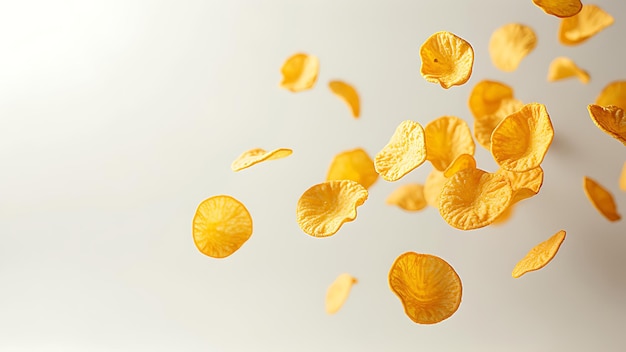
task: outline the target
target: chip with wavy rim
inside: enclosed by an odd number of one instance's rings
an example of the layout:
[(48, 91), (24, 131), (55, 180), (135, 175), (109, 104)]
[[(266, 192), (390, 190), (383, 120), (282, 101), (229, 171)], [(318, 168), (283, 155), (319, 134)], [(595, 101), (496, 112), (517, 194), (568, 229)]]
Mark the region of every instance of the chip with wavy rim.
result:
[(425, 134), (421, 125), (415, 121), (405, 120), (396, 129), (389, 142), (375, 157), (375, 168), (379, 175), (387, 181), (397, 181), (414, 169), (423, 164), (426, 158)]
[(581, 11), (583, 5), (580, 0), (533, 0), (533, 3), (540, 8), (546, 13), (560, 18), (564, 18), (573, 16), (577, 14)]
[(270, 160), (274, 160), (284, 158), (292, 154), (292, 150), (285, 148), (279, 148), (272, 151), (268, 152), (261, 148), (255, 148), (242, 153), (231, 165), (231, 169), (236, 172), (240, 171), (261, 162)]
[(504, 118), (520, 110), (524, 105), (522, 101), (512, 98), (502, 100), (499, 108), (496, 112), (474, 119), (474, 136), (479, 145), (480, 145), (489, 151), (491, 147), (491, 136), (494, 130)]
[(343, 273), (338, 276), (332, 284), (328, 287), (325, 299), (325, 309), (327, 314), (333, 314), (337, 313), (346, 301), (350, 293), (351, 289), (354, 284), (358, 283), (358, 280), (349, 274)]
[(345, 151), (338, 154), (333, 158), (326, 177), (326, 180), (351, 180), (359, 183), (368, 190), (377, 180), (379, 176), (375, 169), (373, 160), (369, 156), (366, 151), (361, 148), (356, 148), (356, 149)]
[(626, 109), (626, 81), (613, 81), (605, 86), (601, 92), (596, 99), (595, 104), (602, 106), (610, 106), (612, 105), (617, 106), (623, 109)]
[(280, 86), (292, 92), (298, 92), (310, 89), (315, 85), (318, 76), (320, 64), (319, 60), (316, 56), (303, 53), (296, 53), (286, 60), (281, 68), (281, 73), (283, 77)]
[(468, 103), (470, 110), (475, 118), (480, 118), (486, 115), (492, 114), (499, 110), (501, 105), (502, 101), (514, 98), (514, 92), (511, 87), (501, 82), (488, 80), (483, 80), (476, 84), (471, 91)]
[(607, 107), (591, 104), (588, 107), (589, 115), (597, 127), (604, 132), (626, 145), (626, 118), (624, 110), (622, 108), (615, 106), (605, 106)]
[(626, 191), (626, 162), (625, 162), (622, 168), (622, 169), (619, 180), (619, 186), (622, 191)]
[(617, 206), (611, 193), (597, 182), (595, 180), (585, 176), (583, 179), (583, 188), (586, 195), (592, 204), (604, 217), (613, 222), (621, 219), (621, 215), (617, 211)]
[(442, 88), (447, 89), (453, 86), (462, 85), (468, 81), (472, 73), (474, 58), (474, 52), (472, 46), (465, 40), (452, 33), (445, 31), (433, 33), (423, 44), (420, 49), (421, 65), (420, 71), (422, 76), (429, 82), (440, 84)]
[(469, 154), (461, 154), (456, 158), (444, 172), (444, 177), (449, 178), (451, 177), (456, 173), (462, 170), (470, 168), (476, 168), (476, 162), (473, 156)]
[(542, 168), (540, 166), (523, 172), (516, 172), (500, 169), (497, 172), (506, 176), (510, 181), (513, 192), (513, 197), (512, 204), (516, 203), (520, 201), (534, 196), (538, 194), (543, 182), (544, 173)]
[(456, 158), (463, 154), (468, 154), (473, 156), (475, 151), (475, 146), (469, 126), (464, 120), (454, 116), (442, 116), (428, 123), (424, 128), (427, 156), (427, 158), (438, 171), (445, 171)]
[(555, 257), (566, 236), (565, 230), (561, 230), (545, 241), (532, 248), (526, 255), (524, 258), (517, 263), (512, 272), (512, 278), (518, 278), (529, 272), (538, 270), (544, 267)]
[(524, 58), (534, 50), (537, 44), (537, 38), (535, 33), (531, 27), (518, 23), (509, 23), (495, 30), (492, 34), (489, 44), (489, 51), (492, 62), (496, 68), (506, 72), (511, 72), (516, 70)]
[(386, 204), (397, 206), (403, 210), (412, 212), (422, 210), (428, 205), (424, 196), (424, 186), (416, 183), (411, 183), (409, 184), (401, 185), (392, 192), (386, 199)]
[(358, 93), (354, 87), (346, 82), (337, 80), (329, 81), (329, 88), (331, 91), (333, 93), (347, 104), (351, 111), (352, 115), (355, 119), (360, 117), (360, 101)]
[(586, 41), (606, 28), (613, 24), (614, 20), (612, 16), (604, 11), (598, 6), (590, 4), (585, 4), (579, 13), (574, 16), (562, 19), (560, 25), (558, 35), (559, 41), (565, 45), (577, 45)]
[(441, 191), (449, 179), (445, 177), (444, 173), (433, 168), (427, 177), (424, 184), (424, 191), (423, 189), (425, 199), (428, 205), (437, 209), (439, 209), (439, 202)]
[(574, 61), (566, 57), (557, 57), (551, 62), (548, 71), (547, 81), (552, 82), (561, 80), (572, 77), (577, 77), (579, 81), (586, 84), (590, 81), (590, 76), (588, 72), (582, 69), (575, 64)]

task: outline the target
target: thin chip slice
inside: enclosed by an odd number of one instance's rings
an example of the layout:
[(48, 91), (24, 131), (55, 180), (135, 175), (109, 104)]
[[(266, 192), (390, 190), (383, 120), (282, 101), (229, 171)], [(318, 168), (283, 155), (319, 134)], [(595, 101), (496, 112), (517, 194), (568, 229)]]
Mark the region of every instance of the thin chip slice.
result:
[(540, 191), (543, 182), (544, 173), (542, 167), (538, 167), (522, 172), (515, 172), (502, 169), (496, 171), (506, 176), (510, 181), (513, 192), (513, 197), (512, 204), (516, 203), (522, 200), (535, 196)]
[(513, 89), (509, 86), (500, 82), (487, 80), (483, 80), (476, 84), (472, 90), (469, 97), (468, 104), (474, 118), (480, 118), (486, 115), (495, 113), (500, 108), (502, 100), (513, 99), (514, 95)]
[(518, 278), (529, 272), (538, 270), (544, 267), (554, 258), (558, 251), (566, 236), (566, 231), (561, 230), (547, 240), (539, 244), (530, 250), (523, 259), (517, 263), (512, 272), (512, 278)]
[(420, 254), (413, 252), (407, 252), (397, 257), (388, 274), (389, 287), (400, 300), (408, 317), (414, 322), (420, 324), (433, 324), (438, 323), (452, 316), (459, 308), (462, 297), (462, 282), (453, 267), (444, 260), (436, 256), (428, 254)]
[(441, 191), (449, 179), (445, 177), (444, 173), (433, 168), (433, 169), (430, 173), (426, 179), (424, 186), (424, 196), (426, 200), (427, 204), (439, 210), (439, 202)]
[(252, 223), (252, 219), (248, 211), (244, 205), (233, 197), (226, 195), (219, 195), (207, 199), (200, 203), (197, 209), (192, 222), (193, 226), (192, 231), (194, 243), (200, 252), (208, 256), (215, 258), (224, 258), (229, 256), (239, 249), (251, 236), (253, 228)]
[(533, 0), (533, 3), (543, 10), (546, 13), (557, 17), (564, 18), (573, 16), (577, 14), (581, 11), (583, 5), (580, 0)]
[(495, 30), (492, 34), (489, 44), (489, 51), (491, 59), (495, 67), (506, 72), (511, 72), (516, 70), (523, 59), (534, 50), (537, 44), (537, 38), (535, 33), (531, 27), (517, 23), (509, 23)]
[(551, 63), (549, 67), (547, 80), (550, 82), (553, 82), (561, 80), (572, 77), (577, 77), (581, 82), (586, 84), (590, 81), (590, 77), (587, 71), (580, 68), (570, 59), (566, 57), (556, 57)]
[(315, 85), (318, 75), (320, 65), (319, 60), (316, 56), (310, 55), (303, 53), (296, 53), (287, 59), (281, 68), (281, 72), (283, 77), (280, 86), (285, 89), (289, 90), (293, 92), (298, 92), (310, 89)]
[(474, 119), (474, 135), (478, 143), (489, 151), (491, 147), (491, 136), (494, 130), (504, 118), (520, 110), (524, 105), (522, 101), (512, 98), (510, 99), (505, 99), (501, 101), (500, 108), (495, 113), (489, 114), (479, 118)]
[(512, 216), (514, 212), (515, 204), (512, 203), (507, 207), (505, 211), (500, 214), (493, 222), (491, 225), (502, 225), (508, 222)]
[(620, 176), (619, 182), (619, 186), (622, 191), (626, 191), (626, 162), (625, 162), (622, 169)]
[(375, 168), (381, 177), (387, 181), (396, 181), (400, 179), (408, 173), (422, 164), (426, 159), (426, 151), (424, 131), (420, 123), (407, 120), (401, 123), (396, 129), (388, 144), (375, 156)]
[(579, 13), (574, 16), (562, 19), (560, 24), (558, 37), (560, 42), (565, 45), (579, 45), (609, 26), (613, 24), (614, 20), (612, 16), (604, 11), (598, 6), (590, 4), (585, 4)]
[(345, 273), (338, 276), (335, 280), (329, 287), (326, 294), (325, 304), (326, 314), (335, 314), (343, 306), (349, 295), (352, 287), (354, 284), (358, 283), (358, 280), (349, 274)]
[(626, 81), (614, 81), (605, 86), (597, 98), (595, 104), (602, 106), (610, 106), (612, 105), (617, 106), (623, 109), (626, 109)]
[(427, 206), (427, 203), (424, 197), (424, 185), (412, 183), (410, 184), (402, 185), (393, 191), (386, 200), (386, 204), (391, 205), (395, 205), (406, 211), (417, 211), (421, 210)]
[(361, 148), (354, 149), (342, 152), (336, 155), (330, 165), (327, 175), (326, 180), (350, 180), (358, 182), (364, 187), (368, 189), (376, 182), (379, 176), (375, 169), (373, 160), (369, 156), (366, 151)]
[(301, 229), (307, 234), (314, 237), (326, 237), (334, 235), (341, 227), (345, 222), (349, 222), (355, 220), (357, 215), (357, 207), (362, 205), (368, 199), (368, 191), (361, 185), (357, 182), (349, 180), (331, 180), (313, 186), (303, 193), (298, 202), (297, 207), (297, 221)]
[(352, 114), (354, 118), (359, 118), (360, 114), (360, 101), (359, 96), (357, 92), (353, 86), (347, 83), (342, 81), (335, 80), (330, 82), (329, 83), (329, 87), (332, 92), (341, 99), (348, 105), (351, 110)]
[(426, 145), (427, 158), (438, 171), (445, 171), (456, 158), (463, 154), (474, 155), (475, 146), (469, 126), (464, 120), (454, 116), (443, 116), (432, 121), (426, 125), (424, 129)]
[(452, 177), (456, 172), (466, 169), (471, 168), (476, 168), (476, 162), (473, 156), (469, 154), (462, 154), (457, 157), (444, 172), (444, 177), (448, 178)]
[(443, 31), (434, 34), (427, 39), (422, 45), (420, 49), (421, 65), (420, 71), (423, 77), (429, 82), (438, 83), (445, 89), (449, 88), (456, 85), (462, 85), (468, 81), (472, 73), (474, 58), (474, 52), (472, 47), (468, 42), (452, 33)]
[(617, 211), (617, 206), (611, 193), (606, 189), (594, 180), (585, 176), (583, 179), (583, 185), (585, 194), (595, 208), (610, 221), (614, 222), (620, 220), (621, 216)]
[(591, 104), (588, 107), (589, 114), (596, 126), (601, 130), (626, 145), (626, 117), (623, 109), (616, 106), (602, 106)]
[(255, 148), (247, 151), (241, 154), (231, 165), (231, 169), (236, 172), (245, 169), (263, 161), (274, 160), (284, 158), (292, 154), (292, 150), (285, 148), (281, 148), (268, 152), (263, 149), (259, 148)]
[(520, 110), (506, 117), (494, 130), (491, 137), (491, 153), (495, 160), (501, 168), (511, 171), (522, 172), (538, 167), (543, 160), (552, 142), (554, 135), (553, 127), (548, 112), (543, 104), (532, 103), (526, 105)]

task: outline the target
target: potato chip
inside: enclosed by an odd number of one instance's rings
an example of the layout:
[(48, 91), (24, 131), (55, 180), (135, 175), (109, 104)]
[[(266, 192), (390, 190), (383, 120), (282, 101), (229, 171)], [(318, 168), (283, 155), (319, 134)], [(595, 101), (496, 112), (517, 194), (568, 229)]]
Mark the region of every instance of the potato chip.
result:
[(444, 177), (448, 178), (452, 177), (456, 172), (466, 169), (471, 168), (473, 169), (476, 168), (476, 162), (473, 156), (469, 154), (461, 154), (456, 158), (444, 172)]
[(494, 130), (491, 137), (491, 153), (495, 160), (501, 168), (511, 171), (522, 172), (538, 167), (542, 162), (553, 139), (554, 133), (553, 127), (548, 112), (543, 104), (532, 103), (526, 105), (520, 110), (506, 117)]
[(612, 105), (617, 106), (623, 109), (626, 109), (626, 81), (615, 81), (608, 84), (602, 91), (596, 99), (595, 105), (606, 106), (610, 106)]
[(492, 226), (497, 225), (502, 225), (509, 221), (513, 214), (514, 209), (515, 205), (512, 200), (512, 203), (508, 206), (504, 212), (503, 212), (493, 221)]
[(438, 323), (450, 317), (456, 312), (460, 305), (462, 297), (462, 282), (453, 267), (444, 260), (434, 255), (407, 252), (397, 257), (388, 274), (389, 287), (399, 298), (404, 308), (406, 315), (414, 322), (420, 324), (433, 324)]
[(513, 99), (514, 95), (513, 89), (509, 86), (500, 82), (487, 80), (483, 80), (474, 86), (470, 94), (468, 104), (474, 118), (480, 118), (486, 115), (495, 113), (500, 107), (502, 101), (508, 99)]
[(613, 24), (614, 20), (613, 17), (604, 11), (599, 6), (589, 4), (585, 4), (579, 13), (574, 16), (562, 19), (560, 24), (558, 37), (560, 42), (565, 45), (577, 45), (584, 42), (604, 29)]
[(594, 180), (585, 176), (583, 179), (584, 192), (594, 207), (604, 216), (610, 221), (614, 222), (621, 219), (621, 215), (617, 211), (617, 206), (611, 193)]
[(274, 160), (284, 158), (292, 154), (292, 150), (285, 148), (281, 148), (268, 152), (263, 149), (259, 148), (255, 148), (247, 151), (240, 155), (231, 165), (231, 169), (236, 172), (245, 169), (263, 161), (270, 160)]
[(509, 23), (495, 30), (490, 38), (489, 47), (489, 51), (491, 59), (495, 67), (506, 72), (511, 72), (516, 70), (523, 59), (534, 50), (537, 44), (537, 38), (532, 28), (523, 24), (515, 23)]
[(399, 187), (390, 194), (386, 200), (386, 204), (391, 205), (395, 205), (406, 211), (417, 211), (421, 210), (427, 206), (427, 203), (424, 197), (424, 187), (420, 184), (411, 183)]
[(543, 183), (543, 177), (544, 175), (542, 167), (538, 167), (522, 172), (515, 172), (502, 169), (496, 171), (506, 176), (510, 181), (513, 192), (513, 197), (512, 204), (522, 200), (537, 195)]
[(420, 55), (422, 63), (420, 71), (422, 75), (428, 82), (439, 83), (445, 90), (452, 86), (465, 84), (468, 81), (472, 73), (474, 58), (474, 52), (472, 47), (468, 42), (452, 33), (443, 31), (434, 34), (427, 39), (422, 45), (420, 49)]
[(571, 77), (576, 77), (583, 83), (588, 83), (590, 79), (588, 72), (580, 68), (570, 59), (566, 57), (556, 57), (551, 63), (549, 67), (547, 80), (550, 82), (553, 82)]
[(615, 106), (609, 106), (605, 107), (592, 104), (587, 106), (591, 118), (598, 128), (626, 145), (626, 117), (622, 108)]
[(342, 152), (336, 155), (331, 163), (330, 167), (327, 174), (326, 180), (350, 180), (358, 182), (368, 190), (378, 179), (378, 174), (375, 169), (373, 160), (369, 156), (366, 151), (361, 148), (354, 149)]
[(326, 294), (325, 305), (327, 315), (328, 314), (335, 314), (343, 306), (349, 295), (352, 287), (354, 284), (358, 283), (358, 280), (349, 274), (345, 273), (338, 276), (335, 280), (329, 287)]
[(283, 78), (280, 84), (281, 87), (294, 92), (299, 92), (313, 88), (316, 82), (319, 70), (319, 59), (315, 56), (302, 53), (297, 53), (288, 58), (282, 66), (281, 71)]
[(474, 119), (474, 135), (478, 143), (489, 151), (491, 147), (491, 136), (493, 131), (504, 118), (520, 110), (524, 104), (520, 101), (513, 98), (502, 100), (500, 107), (496, 112)]
[(252, 219), (247, 209), (242, 203), (230, 196), (226, 195), (219, 195), (207, 199), (200, 203), (197, 209), (192, 222), (193, 226), (192, 231), (194, 243), (200, 252), (208, 256), (215, 258), (224, 258), (229, 256), (239, 249), (251, 236), (253, 228), (252, 223)]
[(465, 121), (455, 116), (443, 116), (432, 121), (426, 125), (424, 129), (427, 155), (426, 159), (430, 161), (435, 168), (440, 171), (445, 171), (456, 158), (463, 154), (473, 155), (475, 150), (475, 146), (470, 129)]
[(625, 162), (622, 169), (619, 181), (619, 186), (622, 191), (626, 191), (626, 162)]
[(297, 207), (297, 221), (301, 229), (307, 234), (314, 237), (326, 237), (334, 235), (341, 227), (345, 222), (349, 222), (355, 220), (357, 213), (357, 207), (362, 205), (368, 199), (368, 192), (362, 185), (357, 182), (349, 180), (331, 180), (313, 186), (303, 193), (298, 202)]
[(435, 208), (439, 209), (439, 202), (441, 191), (448, 180), (445, 176), (443, 172), (433, 169), (426, 179), (423, 190), (425, 199), (427, 204)]
[(347, 83), (342, 81), (335, 80), (330, 82), (329, 83), (329, 87), (332, 92), (341, 99), (348, 105), (351, 110), (352, 114), (354, 118), (358, 118), (360, 115), (360, 101), (359, 96), (357, 92), (354, 87)]
[(510, 204), (513, 196), (513, 191), (510, 182), (506, 176), (500, 173), (488, 173), (479, 169), (465, 169), (454, 174), (443, 187), (440, 196), (439, 210), (443, 219), (453, 227), (463, 230), (470, 230), (488, 226), (505, 211)]
[(582, 4), (580, 0), (533, 0), (533, 3), (542, 9), (546, 13), (558, 17), (562, 18), (574, 16), (580, 12), (582, 8)]
[(407, 120), (402, 122), (396, 129), (388, 144), (375, 156), (375, 168), (381, 177), (387, 181), (397, 181), (408, 173), (422, 164), (426, 159), (426, 151), (424, 131), (422, 127), (419, 123)]
[(544, 267), (554, 258), (558, 251), (566, 236), (566, 231), (561, 230), (547, 240), (539, 244), (530, 250), (523, 259), (517, 263), (512, 272), (512, 278), (518, 278), (529, 272), (538, 270)]

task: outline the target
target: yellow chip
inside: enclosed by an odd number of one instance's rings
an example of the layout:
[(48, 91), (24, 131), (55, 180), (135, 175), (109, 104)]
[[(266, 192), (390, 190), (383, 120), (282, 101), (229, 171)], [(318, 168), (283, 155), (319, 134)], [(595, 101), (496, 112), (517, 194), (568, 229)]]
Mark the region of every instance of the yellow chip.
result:
[(528, 26), (517, 23), (510, 23), (499, 28), (494, 31), (490, 39), (489, 46), (489, 51), (491, 59), (495, 67), (506, 72), (511, 72), (516, 70), (523, 59), (536, 48), (537, 38), (533, 30)]
[(226, 195), (219, 195), (207, 199), (200, 203), (197, 209), (192, 222), (193, 226), (192, 231), (194, 243), (200, 252), (208, 256), (216, 258), (224, 258), (229, 256), (239, 249), (250, 237), (252, 233), (252, 219), (247, 209), (242, 203), (230, 196)]
[(335, 314), (343, 305), (347, 299), (350, 293), (352, 286), (358, 282), (358, 280), (350, 275), (345, 273), (338, 276), (335, 280), (329, 287), (326, 294), (325, 305), (327, 315), (328, 314)]
[(452, 316), (459, 308), (462, 297), (462, 282), (453, 267), (444, 260), (434, 255), (407, 252), (397, 257), (388, 274), (389, 285), (392, 292), (398, 296), (404, 308), (406, 314), (413, 322), (421, 324), (433, 324), (438, 323)]
[(512, 278), (518, 278), (529, 272), (538, 270), (546, 266), (554, 257), (558, 251), (566, 236), (566, 231), (561, 230), (547, 240), (539, 244), (530, 250), (522, 260), (517, 263), (512, 272)]
[(396, 129), (388, 144), (375, 156), (375, 168), (381, 177), (387, 181), (397, 181), (405, 175), (419, 166), (426, 160), (426, 151), (424, 131), (422, 127), (419, 123), (407, 120), (402, 122)]
[(292, 154), (292, 150), (285, 148), (281, 148), (268, 152), (263, 149), (259, 148), (255, 148), (245, 152), (240, 155), (231, 165), (231, 169), (236, 172), (245, 169), (263, 161), (270, 160), (274, 160), (284, 158)]
[(463, 230), (471, 230), (487, 226), (494, 222), (507, 208), (510, 204), (513, 196), (513, 192), (510, 182), (506, 176), (500, 173), (488, 173), (479, 169), (465, 169), (453, 175), (444, 186), (440, 195), (439, 211), (443, 219), (453, 227)]
[(625, 162), (622, 169), (619, 181), (619, 186), (622, 191), (626, 191), (626, 162)]
[(366, 151), (361, 148), (357, 148), (357, 149), (345, 151), (338, 154), (334, 157), (327, 174), (326, 180), (351, 180), (359, 183), (368, 190), (378, 179), (378, 174), (375, 169), (373, 160), (369, 156)]
[(588, 72), (580, 68), (570, 59), (566, 57), (556, 57), (551, 63), (549, 67), (547, 80), (550, 82), (553, 82), (571, 77), (576, 77), (583, 83), (588, 83), (590, 79)]
[(599, 6), (589, 4), (585, 4), (580, 12), (574, 16), (562, 19), (560, 24), (558, 37), (561, 43), (565, 45), (576, 45), (584, 42), (604, 29), (613, 24), (614, 20), (613, 17), (604, 11)]
[(617, 206), (611, 193), (594, 180), (585, 176), (583, 179), (584, 192), (594, 207), (604, 216), (610, 221), (614, 222), (621, 219), (621, 215), (617, 211)]
[(437, 170), (442, 171), (446, 170), (457, 157), (463, 154), (473, 155), (475, 150), (475, 146), (470, 129), (466, 122), (458, 117), (450, 116), (443, 116), (432, 121), (426, 125), (424, 129), (427, 155), (427, 158)]
[(524, 199), (534, 196), (538, 193), (542, 186), (544, 173), (542, 167), (538, 167), (522, 172), (515, 172), (502, 169), (496, 171), (506, 176), (510, 181), (513, 192), (513, 197), (512, 204), (516, 203)]
[(310, 89), (315, 85), (317, 78), (320, 64), (318, 58), (315, 56), (302, 53), (297, 53), (288, 58), (282, 66), (281, 71), (283, 78), (280, 86), (285, 89), (289, 90), (293, 92), (298, 92)]
[(582, 4), (580, 0), (533, 0), (533, 3), (542, 9), (546, 13), (558, 17), (562, 18), (574, 16), (580, 12), (582, 8)]
[(626, 81), (615, 81), (608, 84), (602, 91), (596, 99), (595, 105), (606, 106), (610, 106), (612, 105), (617, 106), (623, 109), (626, 109)]
[(626, 117), (623, 109), (616, 106), (609, 106), (605, 107), (592, 104), (587, 106), (591, 118), (598, 128), (626, 145)]
[(427, 204), (435, 208), (439, 209), (439, 202), (441, 191), (448, 180), (445, 176), (443, 172), (433, 169), (426, 179), (424, 186), (424, 196)]
[(347, 83), (342, 81), (337, 80), (329, 82), (329, 87), (332, 92), (341, 99), (348, 105), (351, 110), (352, 114), (354, 118), (358, 118), (360, 115), (360, 103), (359, 96), (357, 92), (354, 87)]
[(313, 186), (303, 193), (298, 202), (297, 207), (297, 221), (301, 229), (307, 234), (314, 237), (326, 237), (334, 235), (341, 227), (346, 222), (353, 221), (357, 215), (357, 207), (362, 205), (368, 199), (368, 191), (361, 185), (355, 181), (347, 180), (333, 180), (318, 184)]
[(500, 214), (493, 222), (491, 225), (502, 225), (509, 221), (512, 216), (515, 205), (512, 203), (507, 207), (505, 211)]
[(491, 136), (493, 131), (504, 118), (520, 110), (524, 104), (520, 101), (513, 98), (502, 100), (500, 107), (496, 112), (474, 119), (474, 135), (478, 143), (489, 151), (491, 147)]
[(514, 95), (513, 89), (509, 86), (500, 82), (487, 80), (483, 80), (474, 86), (470, 94), (468, 104), (474, 118), (480, 118), (486, 115), (495, 113), (500, 107), (502, 101), (508, 99), (513, 99)]
[(465, 169), (472, 168), (472, 169), (476, 168), (476, 162), (473, 156), (469, 154), (462, 154), (457, 157), (444, 172), (444, 177), (448, 178), (452, 177), (455, 173)]
[(543, 104), (533, 103), (526, 105), (520, 110), (506, 117), (494, 130), (491, 137), (491, 153), (495, 160), (501, 168), (511, 171), (522, 172), (538, 167), (543, 160), (554, 137), (554, 130), (548, 112)]
[(411, 184), (402, 185), (392, 192), (386, 200), (386, 204), (391, 205), (395, 205), (406, 211), (417, 211), (421, 210), (427, 206), (427, 203), (424, 197), (424, 186), (420, 184)]
[(449, 32), (443, 31), (434, 34), (427, 39), (422, 45), (420, 49), (421, 67), (420, 71), (422, 75), (428, 82), (439, 83), (445, 90), (452, 86), (465, 84), (468, 81), (472, 73), (474, 58), (474, 52), (472, 46), (465, 40)]

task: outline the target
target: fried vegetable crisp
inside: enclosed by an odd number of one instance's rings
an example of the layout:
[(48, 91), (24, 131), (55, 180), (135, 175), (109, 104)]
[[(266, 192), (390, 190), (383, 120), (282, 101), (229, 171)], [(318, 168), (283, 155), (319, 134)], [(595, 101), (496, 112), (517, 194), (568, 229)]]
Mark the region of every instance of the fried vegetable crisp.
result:
[(358, 282), (358, 280), (349, 274), (345, 273), (338, 276), (335, 280), (329, 287), (326, 294), (325, 304), (326, 314), (335, 314), (343, 306), (349, 295), (351, 290), (352, 286)]
[(283, 78), (280, 86), (285, 89), (295, 92), (299, 92), (313, 88), (316, 82), (320, 66), (318, 58), (315, 56), (302, 53), (297, 53), (288, 58), (282, 66), (281, 71)]
[(478, 119), (486, 115), (492, 114), (499, 110), (502, 101), (514, 98), (514, 93), (512, 87), (500, 82), (487, 80), (483, 80), (475, 85), (470, 94), (468, 104), (474, 118)]
[(585, 194), (595, 208), (610, 221), (614, 222), (620, 220), (621, 216), (617, 211), (617, 206), (611, 193), (593, 179), (585, 176), (583, 179), (583, 186)]
[(472, 73), (474, 58), (474, 52), (472, 47), (468, 42), (452, 33), (444, 31), (433, 34), (420, 47), (421, 67), (420, 72), (427, 81), (440, 84), (445, 90), (456, 85), (462, 85), (468, 81)]
[(572, 77), (576, 77), (583, 83), (588, 83), (590, 79), (588, 72), (580, 68), (570, 59), (566, 57), (556, 57), (551, 63), (549, 67), (547, 80), (550, 82), (553, 82), (561, 80)]
[(558, 37), (560, 42), (565, 45), (579, 45), (609, 26), (613, 24), (614, 20), (612, 16), (604, 11), (598, 6), (589, 4), (585, 4), (579, 13), (574, 16), (562, 19), (560, 24)]
[(491, 59), (495, 67), (506, 72), (511, 72), (516, 70), (523, 59), (534, 50), (537, 44), (537, 38), (535, 32), (528, 26), (517, 23), (509, 23), (495, 30), (490, 38), (489, 47), (489, 51)]
[(598, 128), (614, 138), (626, 145), (626, 117), (622, 108), (615, 106), (609, 106), (605, 107), (592, 104), (587, 106), (591, 118)]
[(245, 169), (263, 161), (280, 159), (288, 156), (292, 154), (292, 150), (285, 148), (281, 148), (268, 152), (263, 149), (259, 148), (255, 148), (247, 151), (240, 155), (231, 165), (231, 169), (236, 172)]
[(626, 109), (626, 81), (614, 81), (605, 86), (601, 92), (596, 99), (595, 104), (602, 106), (610, 106), (612, 105), (617, 106), (623, 109)]
[(424, 187), (420, 184), (411, 183), (400, 186), (389, 195), (386, 201), (387, 205), (395, 205), (406, 211), (420, 211), (428, 205), (424, 196)]
[(491, 149), (491, 136), (495, 128), (508, 116), (520, 110), (524, 105), (522, 101), (512, 98), (502, 100), (499, 108), (496, 112), (474, 119), (474, 135), (478, 143), (486, 149), (490, 151)]
[(373, 160), (369, 156), (366, 151), (361, 148), (354, 149), (342, 152), (336, 155), (332, 161), (327, 174), (326, 180), (350, 180), (358, 182), (364, 187), (368, 189), (376, 182), (379, 176), (375, 169)]
[(427, 158), (438, 171), (445, 171), (456, 158), (463, 154), (468, 154), (473, 156), (475, 150), (475, 146), (470, 129), (465, 121), (455, 116), (443, 116), (432, 121), (426, 125), (424, 129), (425, 135)]
[(544, 267), (554, 258), (558, 251), (566, 236), (566, 231), (561, 230), (547, 240), (539, 244), (530, 250), (523, 259), (517, 263), (512, 272), (512, 278), (518, 278), (529, 272), (538, 270)]
[(342, 81), (336, 80), (329, 82), (329, 87), (332, 92), (346, 103), (350, 109), (352, 114), (354, 118), (359, 118), (360, 114), (360, 103), (359, 96), (355, 88), (351, 85), (347, 83)]
[(387, 181), (396, 181), (400, 179), (408, 173), (422, 164), (426, 159), (426, 151), (424, 131), (422, 127), (419, 123), (407, 120), (402, 122), (396, 129), (388, 144), (375, 156), (375, 168), (381, 177)]
[(583, 6), (580, 0), (533, 0), (533, 3), (543, 10), (546, 13), (558, 17), (562, 18), (574, 16), (580, 12)]

